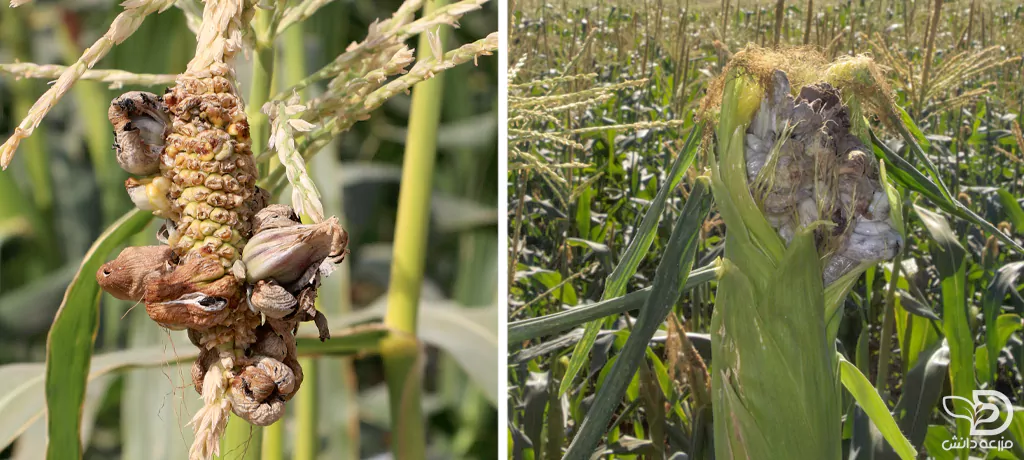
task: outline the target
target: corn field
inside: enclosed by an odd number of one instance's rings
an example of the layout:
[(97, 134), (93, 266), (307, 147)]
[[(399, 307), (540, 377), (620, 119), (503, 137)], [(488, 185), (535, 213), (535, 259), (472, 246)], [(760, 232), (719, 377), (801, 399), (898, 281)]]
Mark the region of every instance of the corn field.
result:
[(1024, 124), (1024, 6), (1018, 2), (950, 1), (759, 2), (521, 0), (509, 2), (508, 338), (509, 458), (890, 459), (1024, 458), (1021, 400), (1022, 261)]
[(0, 381), (0, 459), (161, 459), (490, 458), (497, 447), (497, 100), (497, 4), (485, 1), (220, 0), (18, 1), (0, 7), (0, 161)]

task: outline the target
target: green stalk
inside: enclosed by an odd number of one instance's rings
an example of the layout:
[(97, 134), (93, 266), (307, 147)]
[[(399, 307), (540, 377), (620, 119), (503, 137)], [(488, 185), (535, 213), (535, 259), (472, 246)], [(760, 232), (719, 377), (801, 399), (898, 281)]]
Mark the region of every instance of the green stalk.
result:
[(284, 435), (283, 430), (284, 422), (283, 418), (269, 426), (264, 427), (263, 431), (261, 451), (261, 460), (283, 460), (283, 441)]
[[(296, 435), (293, 460), (313, 460), (317, 458), (319, 442), (317, 427), (318, 411), (318, 385), (317, 378), (319, 371), (315, 358), (306, 357), (298, 359), (303, 372), (303, 378), (301, 390), (294, 397), (296, 408)], [(308, 215), (304, 214), (300, 216), (302, 223), (307, 224), (314, 223)], [(321, 305), (319, 295), (315, 302), (315, 306), (319, 311)]]
[(879, 358), (875, 384), (876, 391), (881, 395), (887, 395), (885, 384), (887, 380), (889, 371), (889, 363), (891, 351), (891, 339), (892, 331), (895, 325), (895, 290), (899, 280), (904, 252), (900, 251), (894, 260), (890, 281), (884, 302), (884, 307), (883, 320), (880, 338)]
[(262, 431), (257, 427), (252, 426), (245, 420), (232, 413), (224, 435), (221, 441), (221, 450), (220, 455), (214, 458), (222, 460), (259, 460), (262, 443)]
[[(396, 457), (404, 460), (424, 458), (426, 449), (420, 368), (420, 347), (416, 337), (419, 296), (423, 277), (429, 221), (430, 200), (436, 155), (436, 147), (443, 89), (443, 82), (439, 76), (414, 85), (398, 207), (391, 273), (388, 292), (388, 306), (384, 322), (392, 333), (380, 343), (388, 387), (393, 439), (392, 451)], [(426, 34), (421, 34), (416, 55), (418, 59), (431, 59), (430, 45)], [(444, 0), (425, 3), (424, 16), (447, 3)]]
[[(307, 357), (299, 360), (304, 373), (303, 388), (296, 396), (296, 433), (294, 455), (294, 460), (314, 460), (319, 453), (318, 420), (319, 415), (318, 404), (319, 387), (318, 383), (319, 365), (315, 358)], [(284, 86), (289, 87), (302, 80), (305, 75), (306, 63), (303, 42), (303, 23), (297, 23), (284, 32), (283, 73)], [(303, 223), (311, 223), (308, 216), (302, 215)], [(316, 301), (316, 308), (321, 309), (320, 297)], [(271, 169), (276, 169), (272, 159)]]
[[(293, 460), (312, 460), (317, 458), (319, 441), (317, 428), (318, 406), (317, 402), (318, 386), (317, 381), (318, 367), (314, 358), (307, 357), (299, 360), (304, 376), (301, 390), (296, 395), (294, 399), (296, 407), (296, 434)], [(319, 299), (316, 306), (319, 310)]]
[[(267, 101), (274, 88), (275, 70), (275, 56), (274, 39), (271, 35), (271, 22), (273, 11), (257, 9), (252, 22), (256, 37), (253, 55), (252, 82), (249, 99), (246, 109), (246, 114), (250, 128), (251, 148), (253, 152), (263, 152), (267, 145), (269, 133), (267, 115), (262, 112), (262, 107)], [(269, 164), (274, 165), (276, 160), (272, 157)], [(260, 173), (268, 173), (269, 169)]]

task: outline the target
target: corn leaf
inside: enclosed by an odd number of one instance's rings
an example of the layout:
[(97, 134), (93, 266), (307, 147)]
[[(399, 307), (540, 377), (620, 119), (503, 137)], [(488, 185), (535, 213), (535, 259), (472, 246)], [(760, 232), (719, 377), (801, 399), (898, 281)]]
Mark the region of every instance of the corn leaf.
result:
[(137, 210), (132, 210), (113, 223), (95, 242), (85, 256), (78, 272), (69, 286), (49, 332), (47, 343), (46, 376), (46, 387), (48, 422), (48, 435), (47, 458), (51, 460), (81, 458), (83, 451), (79, 438), (82, 412), (93, 344), (97, 333), (99, 315), (98, 302), (100, 290), (94, 276), (110, 252), (131, 236), (144, 229), (152, 217), (150, 213)]
[(987, 232), (995, 236), (1018, 253), (1024, 254), (1024, 248), (1019, 244), (992, 224), (958, 201), (944, 187), (923, 174), (908, 162), (890, 149), (871, 131), (873, 151), (878, 158), (886, 163), (886, 173), (897, 183), (924, 196), (937, 206), (952, 215), (965, 220), (981, 227)]
[(923, 149), (930, 149), (931, 145), (930, 142), (925, 135), (905, 110), (901, 107), (895, 104), (894, 107), (900, 116), (900, 120), (904, 123), (908, 130)]
[(987, 349), (987, 367), (980, 377), (982, 382), (993, 383), (993, 375), (1001, 348), (1005, 345), (1010, 333), (1020, 328), (1020, 317), (1015, 315), (1001, 315), (1003, 300), (1011, 290), (1016, 290), (1017, 280), (1024, 271), (1024, 260), (1007, 264), (998, 270), (983, 295), (982, 306), (986, 327), (985, 345)]
[[(1017, 459), (1024, 458), (1024, 446), (1021, 444), (1024, 439), (1024, 417), (1015, 416), (1007, 430), (1000, 435), (1005, 436), (1012, 441), (1011, 451)], [(998, 410), (997, 415), (999, 419), (997, 423), (1001, 425), (1005, 420), (1006, 414)], [(1014, 414), (1024, 412), (1024, 408), (1018, 406), (1014, 406)]]
[[(950, 351), (950, 378), (952, 394), (969, 400), (974, 389), (974, 348), (972, 335), (968, 321), (966, 308), (965, 275), (965, 263), (966, 251), (960, 244), (945, 218), (939, 214), (915, 205), (914, 209), (936, 244), (931, 246), (932, 259), (939, 273), (943, 305), (943, 332), (948, 342)], [(965, 438), (969, 437), (970, 421), (957, 419), (957, 436)], [(964, 450), (960, 457), (967, 459), (968, 450)]]
[[(530, 318), (508, 324), (508, 343), (512, 346), (523, 341), (568, 330), (591, 321), (637, 309), (641, 307), (649, 296), (651, 291), (649, 287), (619, 297), (581, 306), (538, 317)], [(688, 290), (717, 278), (718, 268), (718, 262), (713, 262), (705, 266), (691, 271), (682, 289)]]
[(934, 457), (937, 460), (951, 460), (957, 457), (953, 452), (942, 449), (943, 442), (951, 441), (953, 436), (945, 426), (939, 425), (929, 425), (928, 428), (924, 446), (930, 457)]
[[(906, 374), (901, 396), (895, 407), (894, 411), (901, 432), (907, 436), (912, 445), (920, 447), (924, 443), (933, 410), (940, 401), (949, 364), (949, 347), (940, 342), (921, 353), (916, 365)], [(896, 456), (891, 446), (883, 447), (885, 454), (879, 460)]]
[[(668, 196), (673, 193), (695, 157), (699, 140), (703, 131), (703, 122), (692, 129), (682, 150), (676, 158), (664, 184), (655, 197), (645, 215), (635, 235), (611, 274), (607, 277), (601, 300), (607, 301), (624, 295), (628, 281), (633, 277), (642, 260), (648, 255), (648, 251), (657, 233), (657, 225), (660, 220)], [(559, 395), (564, 395), (586, 363), (602, 323), (598, 319), (586, 324), (583, 338), (575, 346), (565, 375), (560, 384)]]
[(689, 274), (699, 242), (700, 228), (709, 211), (711, 199), (707, 178), (697, 178), (690, 195), (675, 224), (663, 258), (657, 268), (651, 292), (640, 312), (638, 320), (601, 386), (597, 391), (592, 405), (564, 457), (569, 460), (588, 459), (605, 433), (613, 413), (620, 404), (644, 357), (649, 342), (680, 297)]
[[(1024, 328), (1024, 323), (1018, 314), (1002, 314), (994, 321), (995, 325), (991, 329), (986, 331), (986, 344), (976, 348), (975, 362), (979, 380), (994, 385), (996, 366), (1000, 350), (1005, 347), (1011, 334)], [(985, 321), (988, 322), (988, 316)]]
[(844, 359), (841, 355), (837, 354), (839, 361), (841, 379), (844, 386), (852, 395), (884, 437), (903, 460), (914, 460), (917, 454), (916, 450), (906, 438), (900, 430), (885, 404), (872, 385), (856, 366)]
[[(42, 363), (18, 363), (0, 366), (0, 384), (12, 390), (0, 398), (0, 451), (9, 445), (33, 423), (43, 416), (46, 403), (43, 384), (48, 367)], [(177, 364), (190, 364), (198, 355), (199, 349), (192, 347), (169, 347), (165, 345), (154, 345), (94, 355), (90, 360), (90, 366), (86, 380), (90, 384), (101, 376), (138, 368), (157, 368)], [(387, 335), (387, 331), (380, 323), (335, 329), (331, 339), (321, 343), (314, 331), (307, 330), (297, 338), (299, 356), (322, 355), (342, 356), (373, 351), (381, 339)], [(353, 323), (347, 320), (334, 323), (346, 325)], [(162, 377), (166, 382), (167, 376), (162, 373)], [(190, 385), (187, 390), (192, 391)]]
[(1006, 190), (1001, 187), (997, 192), (1007, 218), (1016, 230), (1019, 233), (1024, 231), (1024, 210), (1015, 197)]

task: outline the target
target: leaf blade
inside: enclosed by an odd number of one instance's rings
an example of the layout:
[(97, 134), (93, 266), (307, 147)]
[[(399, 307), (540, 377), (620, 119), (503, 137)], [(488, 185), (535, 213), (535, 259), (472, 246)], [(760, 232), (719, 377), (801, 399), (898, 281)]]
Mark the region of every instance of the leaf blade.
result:
[(125, 214), (104, 231), (86, 254), (78, 272), (69, 286), (50, 330), (47, 341), (46, 378), (47, 423), (48, 441), (46, 455), (48, 460), (80, 458), (83, 454), (80, 438), (81, 418), (91, 354), (98, 327), (99, 312), (98, 303), (100, 289), (93, 276), (105, 260), (107, 254), (130, 237), (143, 229), (152, 218), (152, 214), (135, 209)]

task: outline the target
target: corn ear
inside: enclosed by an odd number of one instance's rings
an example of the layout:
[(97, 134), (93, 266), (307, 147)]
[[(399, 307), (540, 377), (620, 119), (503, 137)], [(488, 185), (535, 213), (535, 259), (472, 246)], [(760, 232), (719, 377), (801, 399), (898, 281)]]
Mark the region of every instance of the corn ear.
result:
[(760, 76), (738, 66), (727, 71), (717, 128), (717, 157), (711, 155), (712, 190), (727, 229), (725, 252), (712, 322), (713, 373), (712, 382), (716, 459), (842, 458), (841, 418), (838, 367), (834, 343), (842, 301), (865, 268), (898, 253), (903, 238), (890, 216), (892, 193), (863, 144), (861, 131), (851, 118), (860, 118), (860, 107), (839, 89), (823, 82), (804, 86), (794, 98), (786, 74), (779, 69)]

